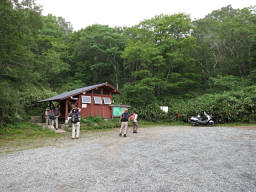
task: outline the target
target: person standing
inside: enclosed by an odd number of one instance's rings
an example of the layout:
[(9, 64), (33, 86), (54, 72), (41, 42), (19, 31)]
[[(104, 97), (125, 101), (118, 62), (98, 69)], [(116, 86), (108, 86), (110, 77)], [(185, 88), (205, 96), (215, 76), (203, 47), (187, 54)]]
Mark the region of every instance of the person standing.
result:
[(71, 117), (72, 131), (72, 139), (79, 139), (80, 131), (80, 111), (82, 110), (75, 105), (72, 105), (72, 110), (71, 108), (70, 114), (69, 116)]
[(138, 122), (137, 121), (138, 115), (135, 111), (131, 117), (133, 117), (131, 119), (133, 123), (133, 133), (137, 133), (138, 127)]
[(56, 107), (54, 111), (55, 120), (54, 118), (53, 122), (55, 122), (55, 129), (58, 129), (58, 119), (60, 115), (60, 112), (58, 107)]
[(121, 126), (119, 136), (121, 137), (123, 134), (123, 137), (127, 137), (128, 121), (129, 121), (130, 113), (129, 115), (128, 110), (127, 108), (123, 114), (122, 112), (122, 115), (120, 117)]
[(47, 107), (45, 111), (45, 126), (49, 127), (50, 123), (49, 112), (50, 114), (50, 109)]
[(50, 109), (49, 114), (50, 124), (50, 128), (53, 129), (54, 129), (54, 125), (55, 119), (54, 110), (52, 109)]

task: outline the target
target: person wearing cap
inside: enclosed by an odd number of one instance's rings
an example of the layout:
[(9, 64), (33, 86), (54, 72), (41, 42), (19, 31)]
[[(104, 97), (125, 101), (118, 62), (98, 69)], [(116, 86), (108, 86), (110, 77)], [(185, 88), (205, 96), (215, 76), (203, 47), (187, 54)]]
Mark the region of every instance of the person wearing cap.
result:
[(128, 109), (125, 109), (125, 112), (123, 113), (122, 114), (120, 117), (121, 126), (119, 136), (127, 137), (127, 133), (128, 125), (130, 114), (128, 113)]

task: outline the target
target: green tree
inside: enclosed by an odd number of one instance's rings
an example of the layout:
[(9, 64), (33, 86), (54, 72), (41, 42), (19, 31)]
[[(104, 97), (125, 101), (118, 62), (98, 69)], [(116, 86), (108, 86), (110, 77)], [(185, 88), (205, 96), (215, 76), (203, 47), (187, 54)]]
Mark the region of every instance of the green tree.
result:
[(212, 12), (204, 18), (193, 23), (197, 26), (194, 35), (197, 39), (198, 46), (197, 53), (197, 60), (207, 78), (220, 74), (237, 75), (235, 76), (245, 77), (249, 74), (251, 70), (255, 68), (253, 62), (255, 46), (255, 31), (256, 17), (254, 8), (234, 9), (230, 6), (228, 6)]
[(20, 115), (23, 111), (23, 106), (19, 99), (25, 87), (29, 86), (34, 83), (38, 77), (33, 74), (34, 66), (34, 55), (32, 50), (34, 45), (34, 39), (36, 38), (36, 34), (42, 25), (40, 18), (40, 10), (33, 1), (26, 0), (19, 3), (18, 1), (2, 0), (0, 3), (0, 70), (0, 97), (1, 101), (0, 114), (0, 124), (11, 121), (11, 118), (20, 118)]
[(61, 17), (56, 17), (52, 15), (46, 16), (41, 16), (42, 24), (43, 24), (41, 29), (39, 30), (37, 39), (36, 40), (36, 46), (34, 50), (36, 57), (35, 61), (36, 65), (36, 69), (35, 73), (37, 73), (40, 77), (40, 82), (46, 85), (47, 88), (51, 88), (55, 90), (59, 90), (66, 81), (66, 79), (63, 79), (63, 75), (67, 74), (70, 70), (70, 66), (68, 58), (68, 44), (70, 37), (72, 33), (72, 26)]
[(121, 54), (125, 46), (126, 42), (126, 38), (123, 34), (121, 30), (117, 28), (111, 28), (107, 26), (101, 25), (92, 25), (82, 30), (77, 32), (78, 40), (74, 42), (74, 46), (73, 59), (76, 63), (73, 63), (73, 68), (75, 72), (74, 76), (81, 78), (84, 84), (95, 82), (93, 83), (103, 82), (107, 80), (115, 85), (119, 88), (121, 72), (122, 64)]
[[(138, 92), (140, 91), (140, 87), (146, 87), (150, 90), (153, 90), (154, 95), (160, 103), (164, 97), (169, 97), (175, 95), (181, 95), (199, 88), (201, 77), (201, 72), (195, 61), (194, 54), (194, 50), (196, 46), (195, 38), (191, 34), (194, 27), (189, 17), (183, 14), (175, 14), (173, 15), (161, 15), (142, 22), (136, 26), (125, 31), (130, 40), (123, 53), (124, 63), (125, 69), (128, 71), (127, 76), (129, 80), (133, 82), (134, 88), (138, 88)], [(151, 99), (152, 103), (155, 99)]]

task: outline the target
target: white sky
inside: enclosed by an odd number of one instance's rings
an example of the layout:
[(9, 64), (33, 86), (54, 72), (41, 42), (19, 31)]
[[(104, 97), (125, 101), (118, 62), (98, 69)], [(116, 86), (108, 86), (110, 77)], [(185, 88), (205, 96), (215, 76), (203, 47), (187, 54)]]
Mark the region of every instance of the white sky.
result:
[(256, 5), (256, 0), (36, 0), (36, 4), (42, 5), (43, 11), (43, 15), (47, 15), (48, 13), (65, 18), (66, 21), (70, 22), (75, 31), (93, 24), (100, 24), (109, 25), (110, 27), (119, 26), (130, 26), (135, 25), (144, 20), (149, 19), (157, 15), (164, 14), (186, 13), (190, 15), (192, 19), (202, 18), (214, 10), (219, 9), (230, 4), (234, 8), (241, 8), (248, 7), (252, 5)]

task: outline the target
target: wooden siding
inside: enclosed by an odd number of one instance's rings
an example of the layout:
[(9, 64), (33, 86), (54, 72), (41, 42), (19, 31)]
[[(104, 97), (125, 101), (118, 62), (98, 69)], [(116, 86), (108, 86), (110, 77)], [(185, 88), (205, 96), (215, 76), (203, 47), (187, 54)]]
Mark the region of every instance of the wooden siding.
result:
[(104, 101), (103, 104), (96, 104), (95, 105), (93, 96), (98, 96), (102, 98), (105, 97), (107, 97), (111, 99), (111, 103), (112, 101), (112, 96), (111, 94), (107, 95), (103, 95), (103, 91), (102, 89), (101, 94), (94, 94), (92, 90), (91, 92), (84, 94), (80, 95), (79, 100), (81, 101), (82, 96), (90, 96), (91, 98), (91, 103), (89, 104), (85, 104), (88, 106), (85, 108), (82, 107), (82, 102), (80, 102), (79, 106), (81, 109), (81, 116), (85, 118), (86, 118), (89, 116), (98, 116), (110, 119), (112, 117), (111, 113), (111, 109), (110, 104), (104, 104)]
[[(81, 92), (76, 95), (73, 95), (67, 98), (62, 98), (64, 99), (56, 100), (59, 102), (61, 115), (60, 117), (62, 120), (66, 120), (68, 118), (68, 114), (70, 111), (72, 107), (72, 103), (77, 105), (81, 110), (81, 117), (86, 118), (90, 116), (98, 116), (109, 119), (112, 118), (112, 111), (111, 104), (104, 104), (104, 100), (101, 104), (95, 104), (94, 101), (94, 96), (97, 96), (102, 98), (106, 97), (110, 99), (112, 104), (112, 94), (120, 94), (120, 92), (108, 85), (103, 84), (101, 87), (96, 87), (93, 89), (86, 91)], [(90, 96), (91, 98), (91, 103), (87, 103), (85, 107), (83, 109), (82, 96)], [(51, 98), (47, 99), (51, 102)]]

